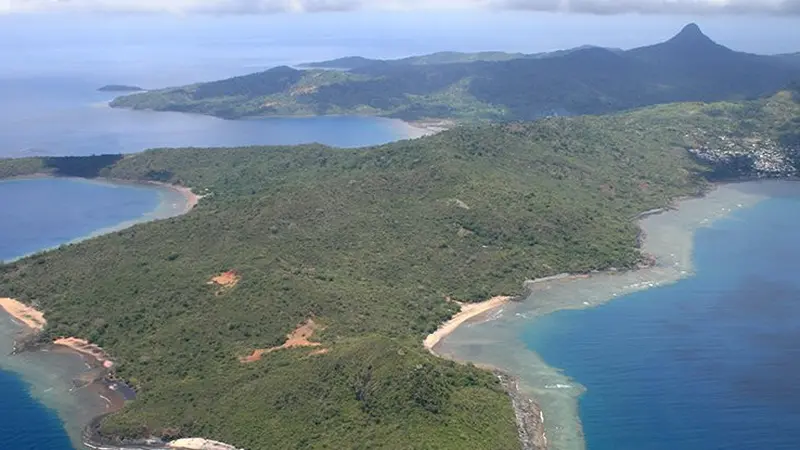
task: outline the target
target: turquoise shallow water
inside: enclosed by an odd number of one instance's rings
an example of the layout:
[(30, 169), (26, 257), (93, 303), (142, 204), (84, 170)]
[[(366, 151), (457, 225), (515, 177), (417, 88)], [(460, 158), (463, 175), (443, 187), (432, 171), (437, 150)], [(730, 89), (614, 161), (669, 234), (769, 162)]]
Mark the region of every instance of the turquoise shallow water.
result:
[[(0, 260), (8, 260), (85, 237), (101, 230), (111, 230), (116, 227), (145, 219), (169, 216), (181, 211), (185, 202), (179, 194), (171, 190), (141, 185), (124, 185), (75, 179), (55, 178), (36, 178), (0, 181)], [(7, 450), (64, 450), (73, 448), (70, 437), (75, 438), (82, 424), (104, 407), (86, 391), (71, 392), (71, 379), (86, 368), (78, 357), (73, 355), (36, 353), (8, 356), (14, 336), (19, 329), (5, 313), (0, 313), (0, 448)], [(66, 430), (62, 420), (67, 418)]]
[(751, 449), (794, 450), (800, 448), (800, 325), (800, 260), (800, 239), (795, 231), (800, 219), (800, 198), (794, 195), (770, 198), (696, 231), (693, 261), (696, 275), (670, 285), (634, 293), (597, 308), (559, 312), (536, 319), (522, 329), (521, 337), (527, 347), (587, 389), (580, 399), (579, 412), (589, 450), (660, 449)]

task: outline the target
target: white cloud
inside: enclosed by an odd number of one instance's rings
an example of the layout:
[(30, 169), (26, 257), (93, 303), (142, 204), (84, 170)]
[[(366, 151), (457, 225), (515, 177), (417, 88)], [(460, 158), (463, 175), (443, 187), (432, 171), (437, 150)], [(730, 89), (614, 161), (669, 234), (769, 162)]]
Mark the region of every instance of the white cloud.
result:
[(456, 9), (499, 9), (567, 12), (597, 14), (639, 13), (646, 14), (723, 14), (727, 13), (800, 14), (800, 0), (0, 0), (0, 13), (59, 11), (168, 13), (188, 14), (195, 13), (226, 13), (249, 14), (288, 12), (294, 13), (362, 10), (385, 10), (390, 11), (407, 10)]

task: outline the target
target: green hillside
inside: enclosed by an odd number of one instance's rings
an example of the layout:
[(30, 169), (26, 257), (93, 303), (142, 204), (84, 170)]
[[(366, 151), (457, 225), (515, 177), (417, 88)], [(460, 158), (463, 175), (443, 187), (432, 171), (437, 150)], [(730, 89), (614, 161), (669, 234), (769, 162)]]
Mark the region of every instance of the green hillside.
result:
[[(800, 77), (800, 67), (787, 56), (761, 56), (734, 51), (713, 42), (695, 25), (689, 25), (673, 38), (663, 43), (626, 51), (587, 46), (553, 53), (530, 55), (496, 52), (470, 53), (447, 52), (387, 61), (350, 57), (310, 65), (317, 69), (303, 70), (281, 67), (254, 74), (219, 81), (152, 91), (118, 98), (111, 103), (114, 107), (195, 112), (223, 117), (351, 114), (385, 116), (411, 120), (447, 118), (463, 122), (526, 120), (555, 115), (598, 114), (669, 102), (739, 100), (767, 95), (785, 87), (790, 80)], [(325, 70), (319, 68), (337, 68), (350, 70)]]
[[(68, 334), (89, 339), (107, 349), (118, 363), (118, 375), (138, 388), (140, 398), (103, 422), (103, 433), (111, 438), (203, 436), (247, 448), (360, 448), (519, 449), (512, 406), (494, 376), (484, 371), (435, 358), (422, 349), (421, 340), (456, 310), (444, 297), (473, 301), (501, 294), (521, 294), (523, 280), (559, 273), (634, 267), (640, 260), (634, 214), (704, 190), (710, 168), (699, 165), (686, 149), (728, 150), (728, 142), (782, 141), (796, 129), (800, 107), (789, 93), (747, 103), (665, 105), (617, 115), (546, 119), (536, 122), (459, 128), (429, 137), (363, 149), (336, 149), (320, 146), (153, 150), (124, 157), (53, 158), (0, 161), (2, 177), (35, 173), (100, 175), (119, 179), (168, 181), (210, 193), (186, 216), (144, 224), (0, 266), (0, 295), (37, 303), (49, 320), (41, 340)], [(322, 347), (274, 351), (246, 365), (238, 359), (256, 350), (282, 345), (288, 332), (312, 317), (320, 326), (314, 337)], [(231, 269), (242, 279), (235, 287), (225, 289), (207, 284), (212, 277)]]
[[(298, 67), (314, 69), (324, 69), (355, 70), (378, 65), (433, 65), (478, 62), (495, 62), (526, 58), (530, 59), (545, 58), (561, 56), (574, 52), (598, 47), (587, 45), (569, 49), (530, 54), (518, 53), (511, 53), (498, 51), (468, 52), (443, 51), (425, 55), (389, 60), (372, 59), (356, 56), (345, 57), (324, 61), (302, 64)], [(614, 52), (622, 52), (622, 50), (611, 48), (607, 49)]]

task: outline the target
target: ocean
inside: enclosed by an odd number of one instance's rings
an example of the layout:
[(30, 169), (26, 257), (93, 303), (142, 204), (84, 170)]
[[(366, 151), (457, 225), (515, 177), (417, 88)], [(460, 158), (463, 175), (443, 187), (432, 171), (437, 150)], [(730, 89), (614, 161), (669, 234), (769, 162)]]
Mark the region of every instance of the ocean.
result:
[(9, 372), (0, 371), (0, 416), (3, 422), (2, 431), (7, 434), (3, 435), (4, 448), (20, 449), (43, 449), (64, 450), (71, 449), (71, 443), (68, 437), (64, 432), (58, 417), (40, 403), (32, 400), (28, 391), (28, 386), (17, 376)]
[(773, 197), (697, 231), (694, 249), (695, 276), (664, 287), (637, 292), (593, 309), (557, 312), (534, 321), (521, 335), (526, 345), (587, 389), (578, 406), (589, 450), (744, 449), (797, 450), (800, 446), (800, 341), (800, 260), (800, 242), (795, 231), (800, 219), (800, 196)]
[(704, 198), (682, 201), (677, 210), (647, 217), (640, 222), (647, 236), (643, 249), (657, 257), (658, 265), (649, 269), (535, 283), (529, 296), (464, 326), (445, 339), (436, 351), (455, 358), (493, 365), (519, 376), (522, 389), (532, 396), (543, 409), (547, 439), (552, 449), (565, 450), (692, 449), (800, 449), (800, 387), (794, 382), (800, 375), (800, 287), (798, 253), (800, 246), (795, 230), (800, 217), (800, 183), (787, 181), (763, 181), (720, 186)]

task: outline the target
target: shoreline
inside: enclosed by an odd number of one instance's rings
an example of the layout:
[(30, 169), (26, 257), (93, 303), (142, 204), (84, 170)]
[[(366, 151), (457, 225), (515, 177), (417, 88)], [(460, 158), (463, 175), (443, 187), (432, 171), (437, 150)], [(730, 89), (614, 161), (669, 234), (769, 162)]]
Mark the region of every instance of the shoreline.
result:
[[(502, 369), (492, 365), (479, 363), (475, 366), (493, 372), (508, 396), (515, 416), (519, 441), (523, 450), (547, 450), (547, 439), (544, 427), (544, 415), (541, 407), (537, 404), (535, 399), (523, 392), (520, 388), (520, 381), (518, 377)], [(450, 359), (436, 351), (438, 344), (462, 325), (509, 304), (518, 299), (508, 296), (496, 296), (491, 299), (475, 303), (462, 303), (447, 299), (459, 305), (461, 309), (449, 320), (440, 325), (438, 329), (427, 336), (423, 342), (423, 346), (434, 356), (445, 359)], [(541, 279), (545, 281), (569, 275), (563, 274)], [(530, 283), (537, 283), (536, 279)]]
[(423, 346), (434, 355), (439, 356), (434, 350), (438, 343), (454, 331), (461, 325), (469, 320), (500, 307), (512, 300), (511, 296), (496, 296), (488, 300), (482, 302), (470, 303), (453, 302), (460, 306), (460, 311), (455, 314), (447, 321), (440, 325), (438, 329), (427, 336), (423, 342)]
[(692, 275), (693, 240), (696, 230), (709, 226), (715, 221), (729, 216), (735, 210), (754, 206), (764, 200), (781, 194), (783, 180), (751, 180), (715, 184), (700, 196), (676, 199), (666, 207), (640, 213), (632, 218), (640, 226), (640, 247), (643, 253), (655, 257), (655, 264), (626, 271), (608, 271), (574, 275), (564, 274), (523, 283), (529, 295), (495, 314), (491, 320), (471, 321), (474, 326), (453, 328), (436, 344), (435, 355), (500, 371), (520, 380), (519, 390), (542, 407), (544, 427), (548, 448), (559, 450), (584, 450), (586, 446), (579, 415), (578, 399), (587, 389), (559, 370), (550, 366), (520, 340), (520, 334), (539, 317), (563, 310), (592, 308), (631, 293), (676, 282)]
[[(67, 433), (75, 448), (143, 448), (137, 443), (131, 447), (95, 445), (88, 432), (96, 420), (118, 411), (136, 395), (133, 388), (117, 380), (113, 372), (113, 360), (102, 348), (84, 339), (73, 337), (60, 337), (50, 342), (36, 341), (47, 324), (44, 312), (13, 298), (0, 297), (0, 309), (9, 316), (16, 329), (11, 336), (12, 343), (11, 358), (25, 353), (50, 354), (62, 354), (78, 358), (83, 362), (84, 370), (78, 373), (72, 373), (69, 380), (62, 380), (71, 386), (68, 391), (61, 394), (75, 394), (85, 389), (88, 394), (81, 394), (81, 398), (70, 400), (70, 408), (87, 408), (93, 412), (89, 421), (80, 425), (82, 432), (77, 437), (74, 422), (70, 425), (69, 417), (63, 415), (64, 411), (40, 397), (35, 400), (57, 411)], [(40, 173), (18, 177), (11, 177), (0, 180), (33, 180), (45, 178), (65, 178), (88, 182), (155, 188), (169, 191), (181, 197), (182, 201), (178, 206), (161, 192), (159, 202), (155, 209), (139, 218), (98, 230), (88, 235), (61, 244), (55, 248), (80, 242), (124, 229), (137, 224), (184, 215), (192, 210), (203, 196), (196, 194), (188, 187), (158, 182), (125, 180), (106, 178), (60, 177), (56, 175)], [(23, 372), (18, 366), (4, 369), (10, 370), (26, 381), (27, 370)], [(6, 262), (11, 263), (37, 253), (48, 251), (54, 248), (45, 248)], [(95, 403), (92, 397), (103, 401), (102, 412), (99, 407), (85, 402)], [(147, 448), (161, 449), (174, 448), (164, 443)], [(50, 362), (33, 363), (40, 369)]]
[[(493, 372), (500, 382), (510, 399), (514, 413), (520, 442), (523, 450), (548, 450), (548, 443), (544, 423), (545, 419), (543, 410), (533, 397), (525, 393), (520, 387), (520, 379), (512, 373), (494, 365), (471, 361), (465, 361), (450, 357), (437, 351), (439, 344), (461, 326), (469, 322), (480, 323), (481, 317), (513, 302), (521, 301), (524, 297), (496, 296), (484, 301), (475, 303), (464, 303), (446, 299), (459, 305), (460, 310), (426, 337), (423, 342), (423, 347), (436, 357), (447, 359), (453, 359), (460, 362), (475, 362), (477, 366)], [(526, 281), (522, 284), (526, 291), (530, 291), (534, 285), (553, 281), (581, 279), (585, 278), (589, 275), (563, 273)]]
[[(388, 116), (363, 114), (308, 114), (286, 115), (258, 115), (235, 117), (225, 117), (212, 114), (197, 112), (151, 109), (153, 108), (134, 108), (122, 106), (110, 106), (113, 100), (100, 103), (111, 109), (122, 109), (134, 111), (144, 111), (158, 113), (164, 113), (185, 114), (212, 117), (219, 120), (234, 121), (269, 119), (304, 119), (334, 117), (350, 117), (383, 119), (390, 121), (396, 121), (405, 128), (404, 132), (405, 136), (396, 139), (390, 142), (408, 139), (415, 139), (436, 134), (453, 128), (457, 126), (455, 119), (426, 119), (406, 120)], [(131, 94), (124, 94), (116, 97), (126, 96)]]

